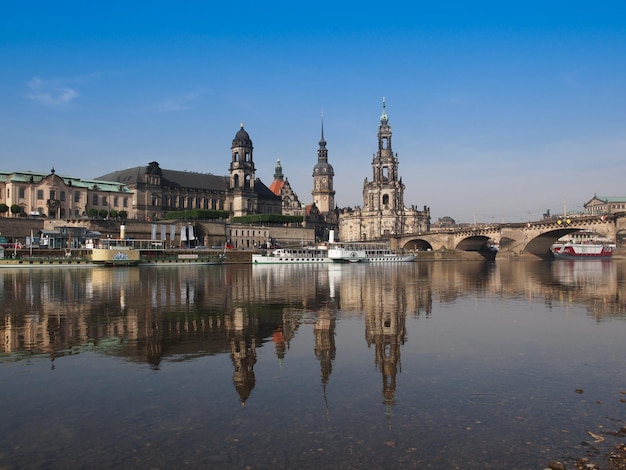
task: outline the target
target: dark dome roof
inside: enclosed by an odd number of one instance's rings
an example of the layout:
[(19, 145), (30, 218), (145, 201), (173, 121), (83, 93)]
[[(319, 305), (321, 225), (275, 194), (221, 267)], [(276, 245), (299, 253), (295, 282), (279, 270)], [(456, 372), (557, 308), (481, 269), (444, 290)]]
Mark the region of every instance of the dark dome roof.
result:
[(334, 171), (332, 165), (331, 165), (327, 162), (322, 161), (318, 161), (318, 163), (314, 166), (313, 173), (314, 177), (315, 175), (324, 174), (334, 176)]
[(237, 132), (233, 141), (232, 147), (252, 147), (252, 142), (247, 132), (244, 128), (242, 122), (240, 130)]

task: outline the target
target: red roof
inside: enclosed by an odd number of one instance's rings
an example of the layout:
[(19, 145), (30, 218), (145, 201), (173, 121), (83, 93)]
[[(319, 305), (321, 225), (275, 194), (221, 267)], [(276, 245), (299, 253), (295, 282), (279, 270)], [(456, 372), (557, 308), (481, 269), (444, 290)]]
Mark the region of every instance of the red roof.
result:
[(268, 188), (276, 195), (280, 195), (281, 190), (286, 182), (282, 180), (275, 179)]

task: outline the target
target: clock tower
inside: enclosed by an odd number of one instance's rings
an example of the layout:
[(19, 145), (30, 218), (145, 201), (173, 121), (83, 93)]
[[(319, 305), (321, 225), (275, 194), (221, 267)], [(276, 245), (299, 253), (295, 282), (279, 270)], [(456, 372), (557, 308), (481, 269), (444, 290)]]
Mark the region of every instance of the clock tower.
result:
[(324, 138), (323, 116), (322, 115), (321, 136), (319, 143), (319, 148), (317, 152), (318, 156), (318, 161), (313, 170), (313, 181), (314, 187), (312, 193), (313, 201), (319, 210), (321, 214), (327, 214), (333, 212), (335, 208), (335, 199), (334, 201), (335, 192), (333, 186), (334, 171), (332, 166), (328, 162), (328, 151), (326, 148), (326, 142)]

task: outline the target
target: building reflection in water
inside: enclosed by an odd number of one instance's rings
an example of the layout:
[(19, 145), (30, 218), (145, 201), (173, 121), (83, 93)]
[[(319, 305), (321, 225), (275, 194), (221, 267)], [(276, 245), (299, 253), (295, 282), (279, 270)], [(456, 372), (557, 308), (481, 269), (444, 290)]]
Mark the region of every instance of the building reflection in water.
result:
[(160, 368), (164, 360), (183, 361), (209, 355), (228, 354), (232, 362), (234, 388), (242, 405), (251, 398), (257, 379), (254, 370), (259, 348), (273, 347), (279, 363), (289, 354), (289, 345), (303, 324), (313, 324), (314, 349), (311, 353), (319, 361), (321, 381), (325, 398), (337, 351), (335, 330), (337, 319), (355, 318), (364, 320), (365, 342), (373, 351), (373, 358), (382, 383), (381, 391), (389, 426), (401, 367), (401, 349), (407, 339), (406, 318), (432, 315), (433, 303), (453, 303), (462, 296), (498, 296), (544, 302), (548, 308), (556, 304), (583, 304), (596, 321), (625, 314), (626, 265), (619, 262), (559, 262), (461, 263), (416, 263), (392, 266), (362, 265), (340, 266), (259, 266), (241, 265), (133, 268), (5, 269), (0, 271), (0, 328), (4, 339), (0, 352), (16, 360), (35, 354), (46, 354), (52, 359), (83, 351), (93, 351)]
[(327, 307), (323, 307), (317, 313), (317, 317), (314, 324), (315, 346), (315, 356), (320, 363), (321, 373), (321, 382), (323, 386), (323, 394), (327, 416), (329, 413), (327, 394), (327, 386), (331, 377), (333, 363), (336, 357), (335, 330), (336, 323), (335, 318), (335, 312)]
[(230, 343), (231, 349), (230, 356), (234, 367), (233, 382), (240, 399), (243, 406), (251, 393), (256, 383), (254, 371), (254, 366), (256, 362), (256, 340), (253, 334), (248, 334), (251, 330), (250, 317), (244, 313), (243, 308), (236, 308), (233, 313), (234, 327), (231, 333)]

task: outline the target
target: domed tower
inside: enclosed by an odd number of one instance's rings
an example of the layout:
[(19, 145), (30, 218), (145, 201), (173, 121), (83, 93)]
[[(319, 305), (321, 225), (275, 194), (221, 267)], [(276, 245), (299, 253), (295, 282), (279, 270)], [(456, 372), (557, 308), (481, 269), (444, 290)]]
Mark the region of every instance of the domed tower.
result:
[(334, 172), (333, 168), (328, 162), (328, 151), (326, 148), (326, 142), (324, 138), (323, 117), (322, 115), (321, 138), (319, 142), (318, 157), (318, 161), (313, 170), (313, 178), (314, 188), (312, 192), (313, 201), (322, 214), (326, 214), (334, 211), (335, 207), (333, 183)]
[(231, 209), (235, 217), (255, 213), (257, 209), (257, 197), (254, 186), (255, 178), (255, 168), (253, 160), (253, 145), (248, 133), (244, 128), (243, 123), (241, 123), (241, 127), (233, 140), (231, 148), (231, 159), (230, 170), (229, 191), (231, 198)]

